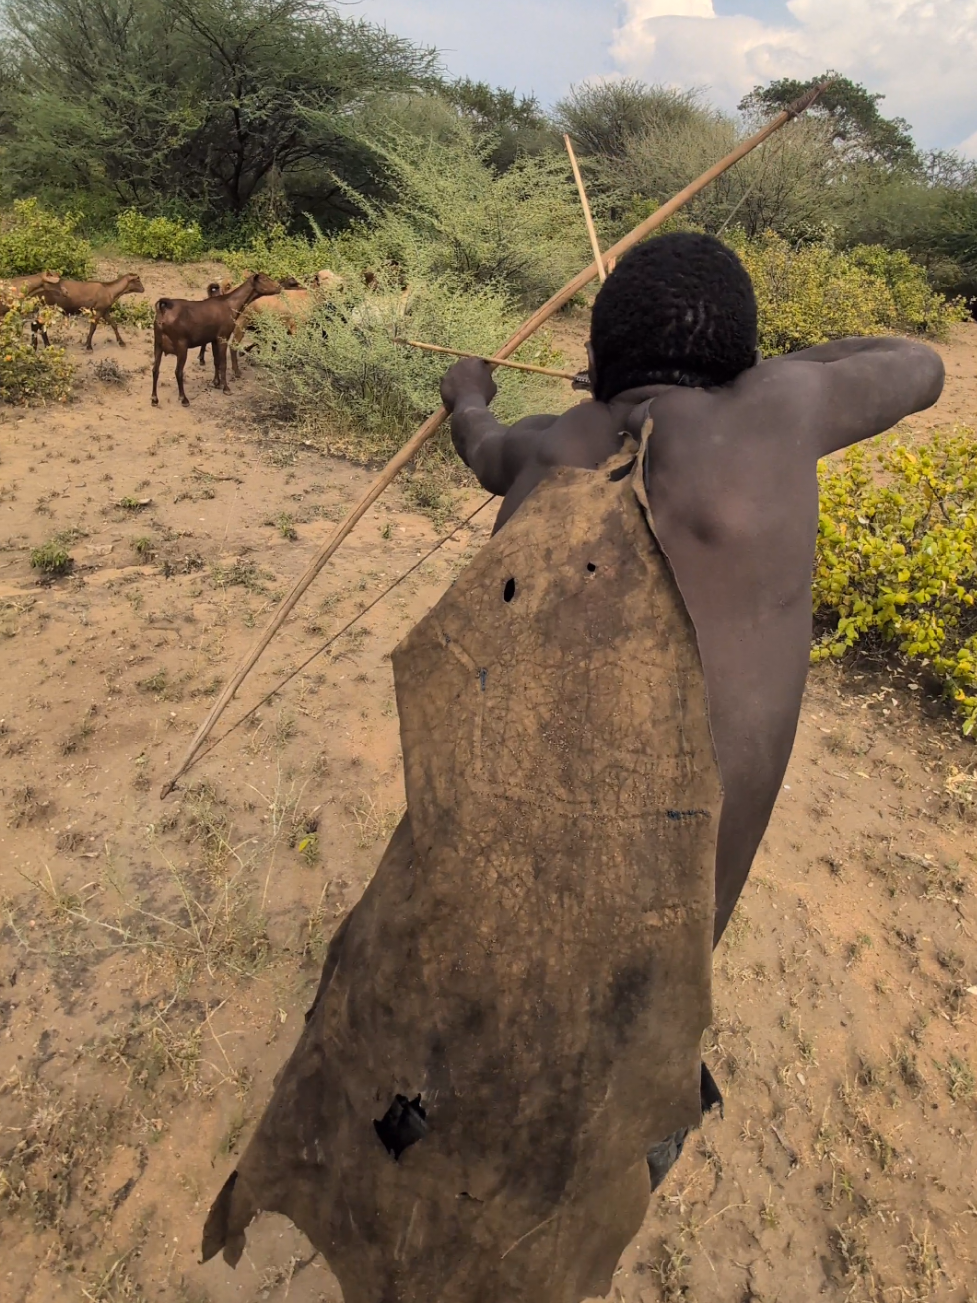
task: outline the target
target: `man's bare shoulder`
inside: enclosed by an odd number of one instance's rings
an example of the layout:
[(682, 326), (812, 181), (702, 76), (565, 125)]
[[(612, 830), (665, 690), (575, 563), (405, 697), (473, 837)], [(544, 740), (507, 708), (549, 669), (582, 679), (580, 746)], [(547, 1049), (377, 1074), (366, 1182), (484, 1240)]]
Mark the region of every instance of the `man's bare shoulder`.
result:
[(939, 399), (945, 374), (939, 354), (925, 343), (900, 337), (876, 337), (839, 340), (763, 361), (741, 374), (732, 384), (715, 389), (689, 390), (673, 389), (651, 404), (656, 423), (676, 431), (706, 422), (714, 435), (732, 427), (740, 438), (794, 435), (815, 459), (885, 431), (908, 415), (929, 407)]
[(727, 385), (711, 388), (672, 386), (665, 388), (650, 401), (636, 407), (628, 423), (628, 431), (636, 437), (646, 416), (651, 416), (660, 435), (666, 431), (685, 432), (695, 430), (716, 434), (731, 423), (738, 426), (742, 420), (758, 432), (772, 422), (781, 422), (795, 406), (799, 415), (811, 410), (812, 400), (823, 382), (819, 368), (813, 364), (785, 365), (785, 358), (763, 360)]

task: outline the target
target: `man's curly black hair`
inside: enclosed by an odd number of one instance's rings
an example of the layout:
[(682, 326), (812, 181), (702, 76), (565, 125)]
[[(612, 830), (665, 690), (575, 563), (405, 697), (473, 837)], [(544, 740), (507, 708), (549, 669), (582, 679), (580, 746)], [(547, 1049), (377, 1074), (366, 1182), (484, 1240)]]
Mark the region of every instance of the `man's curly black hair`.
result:
[(655, 383), (713, 386), (726, 384), (755, 363), (757, 344), (757, 305), (751, 279), (736, 254), (712, 235), (681, 232), (657, 237), (639, 245), (623, 257), (597, 294), (592, 313), (591, 340), (596, 369), (595, 400), (606, 401), (627, 389)]

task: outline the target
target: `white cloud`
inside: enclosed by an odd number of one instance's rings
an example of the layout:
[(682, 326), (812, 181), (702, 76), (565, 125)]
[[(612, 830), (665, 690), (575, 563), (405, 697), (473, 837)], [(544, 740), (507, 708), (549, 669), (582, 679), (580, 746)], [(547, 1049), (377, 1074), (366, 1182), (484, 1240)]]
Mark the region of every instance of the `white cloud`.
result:
[(882, 112), (908, 118), (920, 143), (946, 145), (965, 140), (971, 153), (977, 150), (977, 0), (789, 0), (787, 6), (794, 23), (777, 24), (742, 15), (716, 15), (712, 0), (623, 0), (623, 18), (612, 45), (612, 55), (621, 73), (679, 85), (706, 85), (714, 99), (730, 108), (756, 84), (784, 76), (806, 77), (831, 67), (886, 95)]

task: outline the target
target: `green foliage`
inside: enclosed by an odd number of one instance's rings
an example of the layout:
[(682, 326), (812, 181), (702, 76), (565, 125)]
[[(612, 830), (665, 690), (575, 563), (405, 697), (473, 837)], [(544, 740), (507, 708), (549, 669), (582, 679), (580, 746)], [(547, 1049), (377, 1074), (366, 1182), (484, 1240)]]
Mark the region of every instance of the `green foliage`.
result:
[(946, 154), (931, 157), (925, 172), (898, 171), (882, 177), (875, 168), (854, 169), (841, 188), (839, 237), (847, 243), (874, 243), (904, 250), (925, 267), (934, 285), (947, 293), (973, 298), (977, 295), (977, 169), (965, 160)]
[(122, 251), (133, 256), (167, 260), (173, 262), (188, 262), (200, 257), (204, 249), (203, 237), (198, 223), (183, 224), (164, 216), (148, 218), (132, 208), (119, 215), (116, 223), (119, 245)]
[(252, 272), (262, 272), (277, 280), (290, 276), (307, 285), (319, 270), (332, 267), (337, 255), (334, 241), (326, 237), (315, 222), (310, 220), (311, 237), (288, 234), (282, 224), (274, 225), (266, 232), (258, 232), (241, 249), (221, 251), (221, 259), (238, 278)]
[(501, 176), (488, 165), (489, 141), (475, 139), (470, 129), (461, 124), (451, 141), (432, 141), (390, 132), (374, 146), (386, 165), (396, 197), (389, 207), (368, 209), (369, 226), (361, 224), (336, 239), (337, 258), (355, 266), (376, 268), (396, 264), (406, 284), (421, 280), (445, 280), (461, 289), (494, 286), (528, 306), (536, 307), (587, 263), (589, 246), (566, 156), (557, 154), (521, 158)]
[[(261, 321), (255, 355), (262, 365), (257, 375), (266, 412), (276, 419), (296, 423), (329, 451), (364, 463), (388, 458), (439, 403), (438, 383), (445, 369), (444, 358), (394, 343), (395, 336), (407, 336), (480, 353), (495, 349), (518, 325), (518, 314), (510, 299), (493, 286), (460, 289), (443, 282), (418, 282), (408, 295), (384, 289), (372, 295), (359, 288), (338, 303), (325, 301), (304, 327), (289, 335), (281, 321)], [(512, 421), (532, 411), (559, 411), (571, 399), (564, 386), (541, 377), (507, 371), (498, 373), (499, 394), (493, 406), (502, 421)], [(557, 357), (545, 337), (538, 335), (517, 354), (518, 359), (551, 365)], [(428, 450), (429, 461), (452, 455), (445, 435)]]
[(866, 246), (847, 252), (837, 252), (825, 243), (794, 246), (771, 232), (757, 240), (749, 241), (735, 234), (728, 240), (739, 254), (751, 276), (756, 291), (760, 318), (760, 349), (766, 355), (778, 355), (846, 336), (900, 333), (942, 336), (950, 325), (966, 316), (961, 303), (948, 302), (930, 288), (924, 271), (903, 254)]
[(55, 346), (35, 349), (31, 346), (28, 326), (36, 300), (18, 300), (0, 319), (0, 401), (20, 405), (66, 400), (69, 394), (73, 368), (63, 348)]
[(881, 474), (872, 472), (872, 455), (862, 446), (849, 451), (843, 468), (829, 463), (822, 466), (820, 526), (813, 587), (817, 632), (811, 659), (841, 658), (853, 649), (890, 649), (915, 668), (935, 677), (961, 720), (964, 734), (973, 735), (977, 726), (977, 443), (971, 429), (937, 434), (927, 443), (910, 448), (890, 440), (873, 457)]
[(90, 245), (75, 233), (81, 219), (79, 214), (68, 213), (60, 217), (42, 207), (35, 197), (14, 202), (11, 210), (0, 214), (0, 276), (32, 275), (41, 271), (48, 271), (71, 278), (85, 279), (93, 273), (94, 263)]
[(894, 167), (916, 164), (918, 157), (909, 122), (901, 118), (885, 119), (877, 107), (886, 96), (869, 92), (864, 86), (830, 71), (804, 81), (788, 78), (776, 80), (764, 87), (757, 86), (740, 104), (741, 111), (766, 117), (774, 116), (817, 85), (832, 80), (809, 113), (829, 125), (833, 141), (855, 155)]
[(931, 287), (924, 269), (912, 260), (905, 251), (888, 249), (879, 245), (859, 245), (849, 251), (847, 257), (852, 265), (860, 268), (887, 287), (892, 303), (888, 317), (889, 328), (898, 333), (920, 334), (944, 339), (949, 325), (964, 320), (966, 313), (963, 303), (948, 301)]
[(155, 308), (148, 300), (136, 298), (120, 299), (112, 306), (111, 317), (120, 325), (127, 325), (132, 328), (145, 329), (152, 328), (155, 317)]
[(681, 91), (661, 86), (649, 86), (631, 77), (614, 81), (583, 84), (572, 88), (569, 94), (556, 105), (554, 119), (559, 130), (571, 136), (582, 153), (609, 159), (622, 159), (633, 141), (649, 131), (660, 132), (693, 126), (712, 113), (703, 107), (700, 94), (695, 91)]
[(315, 0), (105, 0), (1, 0), (0, 30), (7, 34), (3, 61), (13, 68), (9, 86), (1, 86), (0, 121), (5, 124), (2, 186), (9, 194), (89, 195), (92, 208), (129, 207), (158, 212), (163, 197), (174, 215), (195, 215), (209, 224), (247, 225), (265, 188), (278, 177), (286, 205), (332, 217), (351, 211), (337, 180), (376, 194), (379, 182), (371, 150), (349, 133), (359, 111), (376, 95), (414, 89), (431, 81), (436, 62), (433, 53)]
[[(608, 243), (631, 229), (636, 209), (659, 206), (731, 151), (742, 137), (742, 124), (706, 104), (699, 92), (682, 92), (627, 80), (577, 88), (556, 107), (557, 122), (578, 142), (599, 229)], [(711, 232), (722, 232), (735, 221), (751, 238), (769, 229), (806, 239), (824, 234), (827, 186), (835, 158), (828, 129), (822, 124), (803, 119), (770, 140), (716, 180), (685, 207), (677, 220)]]
[(44, 578), (49, 579), (60, 577), (68, 573), (74, 564), (73, 559), (64, 547), (55, 540), (50, 540), (37, 548), (31, 550), (30, 557), (30, 564), (32, 568), (39, 570)]
[(519, 157), (561, 148), (559, 138), (535, 96), (517, 96), (515, 91), (492, 87), (487, 83), (463, 78), (440, 87), (440, 96), (472, 126), (477, 136), (492, 137), (489, 161), (496, 170), (504, 171)]
[(287, 235), (282, 228), (254, 238), (246, 248), (221, 256), (235, 272), (262, 270), (273, 276), (292, 275), (306, 283), (319, 268), (331, 268), (353, 285), (367, 270), (401, 287), (442, 280), (459, 290), (492, 286), (533, 308), (573, 276), (587, 262), (589, 246), (566, 155), (526, 156), (499, 175), (490, 164), (491, 138), (478, 139), (468, 124), (455, 123), (447, 139), (423, 138), (388, 129), (372, 142), (386, 170), (395, 199), (386, 206), (362, 204), (366, 217), (335, 237), (326, 237), (312, 221), (310, 239)]

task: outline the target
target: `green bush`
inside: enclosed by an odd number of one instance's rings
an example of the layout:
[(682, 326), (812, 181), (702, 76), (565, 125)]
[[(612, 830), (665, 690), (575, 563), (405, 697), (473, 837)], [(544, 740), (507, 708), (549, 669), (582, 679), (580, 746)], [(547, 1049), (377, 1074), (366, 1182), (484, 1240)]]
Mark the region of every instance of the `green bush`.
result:
[(920, 333), (940, 338), (952, 323), (963, 320), (967, 314), (961, 300), (948, 301), (929, 287), (925, 271), (904, 254), (873, 246), (861, 246), (850, 252), (839, 252), (824, 243), (795, 246), (771, 232), (750, 242), (737, 232), (728, 241), (737, 250), (751, 276), (756, 290), (760, 320), (760, 349), (766, 355), (777, 355), (846, 336), (894, 333)]
[[(816, 630), (812, 661), (843, 657), (853, 649), (887, 649), (921, 672), (935, 676), (969, 736), (977, 730), (977, 444), (973, 430), (937, 433), (930, 441), (910, 448), (890, 439), (873, 454), (862, 446), (850, 450), (843, 466), (827, 463), (822, 468), (820, 522), (813, 588)], [(873, 458), (881, 475), (873, 472)]]
[(453, 141), (432, 140), (391, 133), (373, 144), (387, 167), (397, 199), (389, 208), (367, 212), (369, 223), (344, 232), (336, 241), (337, 259), (360, 267), (395, 264), (406, 284), (439, 279), (465, 290), (493, 286), (526, 307), (535, 308), (590, 261), (589, 244), (567, 158), (559, 153), (522, 158), (500, 176), (488, 164), (491, 140), (476, 139), (469, 128), (460, 125)]
[(30, 552), (30, 564), (32, 568), (39, 570), (44, 578), (51, 579), (63, 576), (71, 570), (74, 564), (73, 559), (64, 547), (55, 540), (51, 540)]
[(163, 216), (149, 218), (130, 208), (119, 216), (116, 223), (119, 245), (123, 252), (133, 256), (176, 262), (188, 262), (200, 257), (204, 250), (204, 241), (199, 225), (194, 222), (186, 225)]
[[(296, 423), (331, 452), (363, 463), (389, 457), (440, 402), (438, 384), (449, 359), (394, 343), (395, 334), (481, 353), (493, 352), (518, 325), (518, 313), (509, 299), (494, 287), (463, 291), (444, 282), (420, 283), (406, 295), (393, 290), (348, 292), (341, 300), (324, 301), (304, 327), (289, 335), (281, 321), (261, 321), (255, 355), (262, 364), (258, 376), (266, 413), (274, 418)], [(500, 392), (493, 406), (502, 421), (513, 421), (533, 410), (561, 411), (573, 397), (565, 383), (502, 369), (496, 376)], [(548, 365), (558, 359), (543, 332), (520, 350), (516, 358)], [(444, 438), (429, 449), (428, 458), (446, 457), (451, 445)]]
[(234, 272), (263, 271), (272, 276), (292, 275), (305, 283), (320, 268), (333, 269), (353, 285), (368, 270), (410, 287), (440, 281), (466, 291), (491, 286), (533, 309), (590, 261), (589, 245), (566, 155), (550, 154), (521, 158), (500, 175), (489, 164), (493, 138), (477, 136), (469, 125), (458, 123), (448, 138), (417, 137), (391, 129), (379, 132), (370, 142), (383, 161), (395, 199), (385, 208), (358, 201), (365, 217), (334, 238), (324, 236), (313, 221), (311, 239), (286, 235), (281, 227), (255, 239), (246, 248), (221, 255)]
[(152, 328), (155, 317), (155, 308), (148, 300), (137, 298), (125, 299), (121, 298), (112, 306), (111, 317), (120, 325), (127, 325), (132, 328), (146, 329)]
[(91, 246), (74, 232), (81, 219), (79, 214), (68, 213), (60, 217), (42, 208), (36, 198), (14, 201), (11, 210), (0, 214), (0, 276), (30, 275), (45, 270), (71, 278), (86, 279), (94, 272), (94, 264)]
[(932, 288), (925, 270), (904, 251), (876, 245), (858, 245), (845, 255), (854, 266), (861, 268), (886, 285), (892, 300), (892, 315), (890, 319), (894, 329), (902, 333), (915, 333), (943, 339), (950, 324), (966, 319), (968, 313), (961, 299), (947, 299)]
[[(27, 328), (36, 300), (19, 300), (0, 319), (0, 401), (22, 405), (50, 401), (65, 401), (69, 394), (73, 368), (62, 347), (32, 348)], [(46, 313), (54, 314), (53, 310), (47, 308)]]
[(324, 236), (313, 221), (311, 225), (311, 238), (287, 234), (283, 225), (273, 225), (267, 233), (259, 233), (242, 249), (221, 251), (221, 259), (233, 274), (240, 278), (249, 273), (262, 272), (277, 280), (290, 276), (305, 284), (309, 283), (316, 272), (325, 268), (332, 269), (337, 257), (334, 241)]

